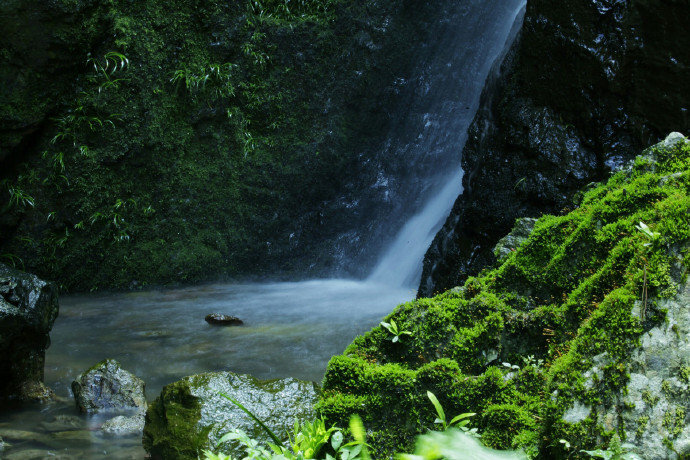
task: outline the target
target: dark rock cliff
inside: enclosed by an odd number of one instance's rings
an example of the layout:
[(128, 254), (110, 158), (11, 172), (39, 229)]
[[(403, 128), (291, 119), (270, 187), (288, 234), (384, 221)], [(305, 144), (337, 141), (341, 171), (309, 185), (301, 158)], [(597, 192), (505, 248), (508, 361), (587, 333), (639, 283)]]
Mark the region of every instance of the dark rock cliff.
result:
[(634, 0), (556, 2), (544, 0), (529, 0), (522, 32), (505, 60), (488, 82), (484, 92), (482, 105), (471, 127), (463, 158), (465, 192), (457, 201), (450, 216), (427, 252), (419, 295), (426, 296), (455, 286), (494, 260), (492, 249), (497, 240), (509, 231), (517, 217), (534, 216), (567, 208), (575, 191), (591, 182), (601, 180), (644, 146), (661, 139), (666, 132), (675, 130), (688, 133), (690, 125), (690, 36), (687, 32), (687, 20), (690, 16), (690, 3), (684, 0)]

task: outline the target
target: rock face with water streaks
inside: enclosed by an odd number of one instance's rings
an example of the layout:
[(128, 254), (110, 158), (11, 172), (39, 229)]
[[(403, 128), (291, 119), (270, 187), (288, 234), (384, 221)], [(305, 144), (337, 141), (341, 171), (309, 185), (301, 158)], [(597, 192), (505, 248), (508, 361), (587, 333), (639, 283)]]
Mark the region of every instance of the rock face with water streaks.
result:
[[(283, 436), (287, 430), (291, 430), (296, 420), (306, 420), (315, 417), (314, 406), (317, 400), (317, 387), (315, 383), (289, 379), (262, 381), (248, 375), (240, 375), (228, 372), (193, 375), (166, 386), (159, 397), (153, 402), (147, 412), (144, 433), (144, 446), (154, 459), (197, 459), (202, 450), (214, 448), (221, 436), (234, 429), (240, 429), (256, 439), (270, 441), (266, 435), (246, 413), (221, 394), (228, 395), (239, 402), (255, 415), (279, 436)], [(231, 453), (237, 446), (227, 444), (221, 450)]]
[(51, 397), (52, 391), (43, 385), (45, 351), (50, 343), (49, 333), (58, 314), (57, 290), (53, 284), (42, 280), (35, 276), (0, 264), (0, 399), (12, 398), (37, 400), (45, 400)]
[(457, 201), (450, 217), (427, 253), (420, 292), (424, 296), (450, 288), (495, 259), (491, 249), (500, 237), (508, 232), (517, 217), (538, 215), (570, 206), (572, 193), (590, 182), (600, 180), (627, 159), (672, 130), (688, 132), (690, 127), (690, 37), (687, 33), (687, 19), (690, 15), (690, 3), (684, 1), (576, 0), (568, 2), (528, 0), (524, 25), (519, 39), (484, 91), (482, 106), (473, 123), (463, 155), (465, 193)]
[(72, 383), (72, 389), (78, 409), (82, 412), (87, 413), (122, 411), (132, 411), (142, 414), (147, 408), (145, 396), (145, 385), (143, 381), (120, 366), (119, 362), (108, 359), (98, 363), (77, 377)]

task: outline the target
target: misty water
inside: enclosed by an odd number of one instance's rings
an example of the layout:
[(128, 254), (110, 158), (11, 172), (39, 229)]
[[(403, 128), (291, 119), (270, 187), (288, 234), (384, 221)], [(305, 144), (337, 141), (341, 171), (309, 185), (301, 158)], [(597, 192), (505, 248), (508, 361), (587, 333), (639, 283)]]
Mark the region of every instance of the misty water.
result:
[[(144, 458), (140, 436), (114, 438), (97, 431), (101, 424), (112, 415), (78, 416), (70, 390), (70, 383), (79, 373), (105, 358), (116, 358), (125, 368), (146, 381), (147, 399), (152, 400), (166, 384), (195, 373), (218, 371), (248, 373), (260, 378), (292, 377), (320, 382), (330, 357), (341, 352), (355, 336), (373, 327), (398, 304), (414, 297), (414, 290), (348, 280), (317, 280), (292, 283), (220, 284), (156, 291), (102, 295), (64, 296), (60, 302), (60, 314), (51, 334), (52, 344), (46, 355), (45, 383), (55, 390), (61, 401), (52, 405), (7, 412), (0, 415), (0, 436), (26, 439), (11, 440), (10, 459), (14, 450), (18, 458), (47, 458), (46, 450), (66, 458)], [(203, 320), (207, 314), (216, 312), (240, 317), (246, 324), (238, 327), (211, 326)]]
[[(70, 382), (80, 373), (104, 358), (113, 358), (146, 382), (148, 400), (155, 398), (165, 384), (194, 373), (225, 370), (268, 378), (293, 377), (320, 382), (331, 356), (342, 352), (355, 336), (372, 328), (400, 303), (414, 298), (419, 281), (424, 253), (462, 190), (460, 155), (489, 70), (505, 46), (511, 29), (525, 0), (475, 0), (466, 3), (467, 13), (459, 16), (456, 35), (438, 38), (444, 41), (440, 55), (428, 57), (439, 61), (448, 74), (430, 80), (428, 120), (416, 146), (405, 146), (432, 160), (437, 171), (423, 191), (419, 206), (410, 206), (406, 223), (389, 246), (368, 248), (372, 254), (380, 254), (379, 263), (367, 281), (333, 280), (251, 284), (219, 284), (131, 293), (64, 296), (60, 298), (60, 314), (51, 333), (52, 344), (46, 355), (45, 381), (61, 398), (57, 403), (0, 412), (0, 436), (12, 445), (1, 454), (10, 459), (57, 458), (144, 458), (141, 436), (111, 438), (98, 430), (105, 417), (78, 415), (70, 391)], [(205, 315), (216, 312), (240, 317), (246, 324), (240, 327), (214, 327), (204, 322)]]

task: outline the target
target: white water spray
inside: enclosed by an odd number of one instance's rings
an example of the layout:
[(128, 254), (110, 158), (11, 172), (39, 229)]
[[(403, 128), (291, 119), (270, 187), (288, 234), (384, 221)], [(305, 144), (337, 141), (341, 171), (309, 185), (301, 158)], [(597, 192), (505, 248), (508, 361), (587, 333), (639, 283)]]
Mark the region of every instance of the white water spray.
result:
[[(510, 33), (525, 7), (526, 0), (483, 0), (471, 6), (472, 13), (467, 15), (467, 27), (459, 31), (452, 44), (458, 47), (458, 56), (452, 66), (462, 67), (462, 80), (455, 82), (461, 88), (454, 88), (456, 101), (465, 101), (466, 111), (450, 111), (451, 120), (438, 120), (439, 127), (426, 134), (430, 138), (419, 147), (432, 149), (437, 148), (439, 143), (451, 143), (456, 154), (463, 150), (467, 137), (467, 130), (478, 109), (482, 90), (493, 64), (507, 49), (515, 37), (510, 37)], [(463, 170), (455, 154), (455, 162), (444, 167), (451, 173), (436, 179), (437, 183), (444, 184), (424, 205), (421, 210), (405, 224), (370, 275), (368, 281), (398, 287), (416, 287), (421, 277), (423, 257), (451, 210), (456, 199), (463, 191), (462, 184)], [(436, 97), (438, 104), (448, 104), (444, 94), (448, 89), (440, 86), (438, 96), (430, 93), (429, 97)], [(436, 115), (447, 114), (447, 110), (439, 106)]]

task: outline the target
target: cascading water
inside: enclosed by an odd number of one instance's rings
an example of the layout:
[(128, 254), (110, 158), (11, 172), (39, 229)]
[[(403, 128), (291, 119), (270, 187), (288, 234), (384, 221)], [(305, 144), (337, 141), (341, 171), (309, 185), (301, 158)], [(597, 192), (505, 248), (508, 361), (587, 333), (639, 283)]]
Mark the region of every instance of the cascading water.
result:
[(470, 2), (457, 25), (457, 33), (448, 38), (432, 60), (437, 62), (432, 67), (446, 69), (431, 79), (426, 97), (430, 99), (425, 127), (414, 147), (418, 156), (430, 158), (435, 164), (429, 168), (437, 172), (430, 182), (442, 185), (429, 192), (430, 196), (419, 212), (406, 222), (369, 277), (370, 281), (392, 286), (409, 287), (417, 286), (421, 275), (424, 254), (449, 213), (455, 201), (462, 191), (463, 172), (459, 158), (466, 141), (468, 128), (479, 106), (481, 93), (488, 75), (495, 61), (512, 41), (510, 33), (525, 7), (526, 0), (482, 0)]

